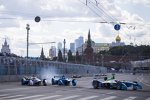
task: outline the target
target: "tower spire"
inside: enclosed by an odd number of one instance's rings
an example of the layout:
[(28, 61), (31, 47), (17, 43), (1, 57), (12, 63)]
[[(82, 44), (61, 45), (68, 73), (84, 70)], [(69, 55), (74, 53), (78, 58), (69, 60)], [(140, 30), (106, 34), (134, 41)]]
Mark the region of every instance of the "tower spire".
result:
[(44, 51), (43, 50), (43, 46), (42, 48), (40, 57), (43, 61), (45, 58)]
[(7, 46), (7, 41), (5, 37), (5, 40), (4, 45)]
[(91, 47), (91, 39), (90, 32), (90, 28), (88, 34), (87, 47)]

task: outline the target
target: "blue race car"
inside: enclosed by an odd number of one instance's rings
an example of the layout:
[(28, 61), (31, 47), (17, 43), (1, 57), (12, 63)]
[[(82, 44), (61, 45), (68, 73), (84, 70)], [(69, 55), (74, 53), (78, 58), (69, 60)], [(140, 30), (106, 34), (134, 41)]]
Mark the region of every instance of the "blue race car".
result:
[(45, 79), (43, 79), (43, 81), (36, 77), (24, 77), (21, 79), (21, 83), (22, 85), (35, 86), (39, 86), (43, 84), (45, 87), (47, 84), (47, 80)]
[(92, 85), (94, 89), (105, 88), (110, 89), (114, 89), (125, 90), (132, 89), (133, 90), (142, 89), (142, 87), (138, 82), (134, 81), (122, 81), (116, 80), (112, 78), (108, 78), (107, 80), (107, 77), (100, 77), (98, 78), (94, 78), (92, 82)]
[(72, 86), (76, 86), (77, 82), (75, 79), (71, 79), (67, 78), (63, 75), (64, 76), (54, 76), (54, 79), (53, 77), (51, 81), (52, 85), (60, 85), (69, 86), (72, 82)]
[(126, 90), (130, 88), (131, 89), (135, 90), (142, 89), (142, 85), (141, 85), (136, 81), (126, 81), (122, 80), (124, 81), (117, 81), (118, 84), (117, 89), (124, 90)]

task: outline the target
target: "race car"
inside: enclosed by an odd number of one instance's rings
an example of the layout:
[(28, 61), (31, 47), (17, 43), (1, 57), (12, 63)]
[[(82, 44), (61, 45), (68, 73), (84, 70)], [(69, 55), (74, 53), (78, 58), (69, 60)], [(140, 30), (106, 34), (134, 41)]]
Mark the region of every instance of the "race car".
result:
[(75, 79), (71, 79), (67, 78), (63, 75), (64, 76), (54, 76), (54, 79), (53, 77), (51, 81), (52, 85), (59, 85), (70, 86), (68, 85), (72, 84), (72, 86), (76, 86), (77, 82)]
[(47, 80), (45, 79), (43, 79), (43, 81), (36, 77), (23, 77), (21, 80), (21, 84), (23, 85), (34, 86), (38, 86), (42, 85), (46, 86), (47, 84)]
[(81, 78), (81, 75), (73, 75), (72, 78)]
[(92, 82), (93, 88), (96, 89), (102, 88), (113, 89), (125, 90), (132, 89), (133, 90), (142, 89), (142, 87), (138, 82), (134, 81), (121, 81), (113, 79), (107, 79), (105, 76), (103, 79), (99, 78), (100, 79), (94, 79)]

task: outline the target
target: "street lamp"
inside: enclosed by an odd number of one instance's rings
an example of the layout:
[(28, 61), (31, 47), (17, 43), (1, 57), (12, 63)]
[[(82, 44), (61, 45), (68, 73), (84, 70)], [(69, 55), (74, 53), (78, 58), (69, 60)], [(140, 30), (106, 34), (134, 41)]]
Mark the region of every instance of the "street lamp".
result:
[(30, 28), (29, 24), (26, 25), (27, 33), (27, 59), (28, 57), (28, 52), (29, 40), (29, 32)]
[(101, 62), (103, 68), (104, 66), (104, 57), (102, 53), (101, 55)]
[(64, 62), (65, 60), (65, 46), (66, 42), (64, 38)]

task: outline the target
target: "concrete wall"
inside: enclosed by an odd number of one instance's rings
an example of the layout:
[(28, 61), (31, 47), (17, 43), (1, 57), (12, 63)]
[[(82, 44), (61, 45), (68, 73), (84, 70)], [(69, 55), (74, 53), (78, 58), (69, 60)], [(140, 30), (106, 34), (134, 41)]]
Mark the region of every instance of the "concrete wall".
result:
[(66, 75), (70, 76), (78, 74), (84, 76), (96, 74), (101, 73), (106, 73), (107, 71), (105, 67), (96, 66), (86, 65), (78, 64), (64, 63), (60, 62), (46, 61), (31, 59), (25, 60), (27, 59), (21, 58), (4, 57), (0, 57), (0, 82), (14, 81), (18, 81), (20, 80), (22, 76), (29, 76), (34, 75), (38, 76), (42, 78), (52, 77), (54, 75)]

